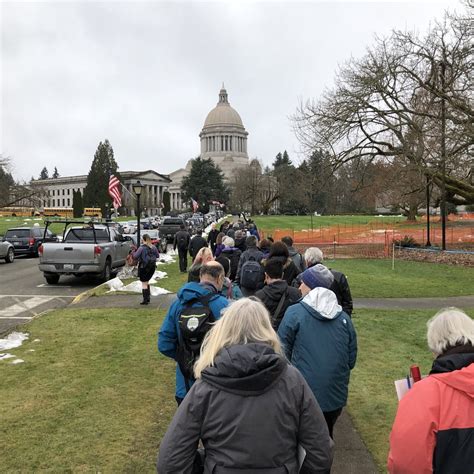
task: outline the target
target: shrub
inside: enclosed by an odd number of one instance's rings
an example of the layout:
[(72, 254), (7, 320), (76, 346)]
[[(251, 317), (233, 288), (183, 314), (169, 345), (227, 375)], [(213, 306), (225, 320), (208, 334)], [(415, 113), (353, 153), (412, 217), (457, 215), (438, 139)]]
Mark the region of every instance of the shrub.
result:
[(406, 235), (401, 239), (396, 239), (392, 242), (398, 247), (420, 247), (420, 246), (412, 236)]

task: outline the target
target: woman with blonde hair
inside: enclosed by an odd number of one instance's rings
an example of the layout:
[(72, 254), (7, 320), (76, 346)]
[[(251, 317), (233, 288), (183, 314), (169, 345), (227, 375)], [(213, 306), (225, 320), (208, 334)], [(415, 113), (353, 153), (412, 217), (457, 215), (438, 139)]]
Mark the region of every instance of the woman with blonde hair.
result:
[(269, 474), (297, 473), (305, 451), (304, 463), (301, 472), (329, 472), (332, 462), (332, 443), (321, 409), (301, 374), (286, 361), (277, 335), (272, 327), (268, 312), (261, 302), (254, 297), (241, 299), (229, 306), (205, 338), (199, 358), (194, 369), (196, 381), (178, 409), (161, 443), (157, 467), (160, 474), (175, 473), (192, 473), (200, 439), (205, 449), (203, 473), (227, 474), (238, 472), (242, 474), (258, 473)]
[(202, 247), (198, 252), (192, 264), (188, 273), (188, 282), (199, 282), (200, 278), (199, 277), (201, 267), (205, 264), (215, 259), (214, 258), (211, 249), (208, 247)]

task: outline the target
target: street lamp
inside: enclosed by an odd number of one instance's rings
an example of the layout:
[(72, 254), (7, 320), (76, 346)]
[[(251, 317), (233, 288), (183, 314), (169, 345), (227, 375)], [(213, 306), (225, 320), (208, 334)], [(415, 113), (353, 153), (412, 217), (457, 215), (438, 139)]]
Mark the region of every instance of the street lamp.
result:
[(133, 191), (137, 197), (137, 249), (140, 245), (140, 211), (140, 197), (142, 190), (143, 186), (139, 180), (134, 184), (132, 186)]

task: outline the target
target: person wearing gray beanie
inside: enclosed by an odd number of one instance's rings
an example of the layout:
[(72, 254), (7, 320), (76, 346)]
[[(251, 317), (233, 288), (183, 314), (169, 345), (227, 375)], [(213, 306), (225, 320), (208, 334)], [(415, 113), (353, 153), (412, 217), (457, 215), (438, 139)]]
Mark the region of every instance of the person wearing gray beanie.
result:
[(325, 417), (331, 437), (335, 423), (347, 402), (350, 371), (355, 366), (357, 351), (357, 338), (351, 319), (338, 303), (336, 295), (330, 288), (334, 280), (333, 273), (322, 264), (317, 264), (302, 272), (299, 288), (303, 297), (298, 303), (288, 307), (278, 329), (278, 333), (288, 359), (303, 375), (319, 403)]
[(304, 271), (301, 275), (301, 281), (311, 290), (318, 287), (329, 289), (333, 283), (334, 277), (330, 270), (322, 264), (317, 264)]

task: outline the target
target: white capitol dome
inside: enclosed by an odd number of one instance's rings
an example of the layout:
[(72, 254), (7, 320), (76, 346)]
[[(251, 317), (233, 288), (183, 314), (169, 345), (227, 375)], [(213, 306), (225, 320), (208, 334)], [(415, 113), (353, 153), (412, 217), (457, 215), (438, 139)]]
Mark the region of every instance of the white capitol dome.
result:
[(219, 94), (219, 100), (217, 104), (208, 114), (205, 120), (203, 128), (200, 134), (201, 142), (201, 157), (204, 159), (211, 158), (222, 170), (227, 179), (231, 179), (233, 172), (237, 167), (248, 166), (249, 162), (247, 151), (247, 139), (248, 133), (245, 129), (241, 118), (238, 112), (233, 108), (229, 104), (227, 92), (223, 85)]

